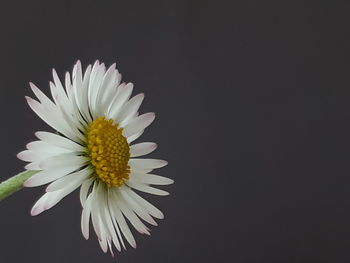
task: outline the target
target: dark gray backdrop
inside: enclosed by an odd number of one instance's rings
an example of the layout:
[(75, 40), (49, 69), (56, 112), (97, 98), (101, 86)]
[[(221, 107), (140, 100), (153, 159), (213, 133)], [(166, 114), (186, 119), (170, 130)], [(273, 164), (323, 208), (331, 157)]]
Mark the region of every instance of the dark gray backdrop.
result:
[[(49, 129), (26, 105), (23, 95), (31, 95), (27, 82), (33, 81), (47, 93), (52, 66), (62, 75), (80, 58), (85, 65), (99, 59), (109, 64), (116, 62), (124, 80), (134, 82), (136, 92), (146, 92), (146, 99), (141, 111), (156, 111), (157, 120), (142, 138), (157, 142), (160, 148), (151, 156), (167, 159), (170, 165), (160, 170), (161, 174), (175, 179), (176, 184), (166, 188), (172, 195), (162, 198), (146, 196), (165, 212), (166, 218), (153, 228), (151, 238), (135, 234), (138, 244), (137, 250), (131, 248), (118, 255), (119, 262), (350, 262), (350, 180), (349, 155), (350, 120), (349, 3), (345, 1), (318, 1), (302, 3), (291, 1), (86, 1), (19, 1), (3, 2), (0, 9), (0, 47), (1, 179), (6, 178), (22, 170), (24, 164), (15, 157), (34, 137), (33, 132)], [(36, 217), (29, 217), (30, 208), (45, 189), (25, 189), (0, 203), (0, 262), (115, 262), (110, 256), (103, 254), (94, 235), (86, 242), (80, 232), (80, 206), (76, 191), (53, 209)]]

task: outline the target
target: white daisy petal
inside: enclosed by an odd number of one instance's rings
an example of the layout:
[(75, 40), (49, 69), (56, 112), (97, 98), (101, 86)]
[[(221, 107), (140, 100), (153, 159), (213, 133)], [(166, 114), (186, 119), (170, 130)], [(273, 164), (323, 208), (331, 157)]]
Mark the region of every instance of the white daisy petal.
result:
[[(27, 146), (29, 150), (26, 150), (21, 152), (16, 156), (20, 159), (29, 162), (37, 162), (39, 166), (39, 164), (46, 159), (57, 156), (61, 155), (74, 156), (74, 152), (67, 152), (66, 150), (62, 149), (63, 150), (52, 147), (44, 148), (38, 148), (38, 143), (34, 142), (27, 145)], [(38, 165), (38, 169), (40, 170), (41, 169)]]
[[(126, 239), (132, 247), (136, 248), (136, 242), (125, 220), (125, 219), (117, 205), (111, 205), (109, 208), (111, 209), (111, 213), (116, 220), (117, 223), (121, 230), (121, 231)], [(111, 191), (109, 194), (109, 200), (114, 200), (112, 201), (116, 202), (114, 194)]]
[(59, 190), (66, 187), (71, 184), (76, 184), (80, 186), (87, 178), (93, 171), (92, 171), (90, 167), (87, 167), (81, 170), (65, 176), (57, 180), (52, 183), (46, 188), (46, 192), (51, 192)]
[(99, 205), (100, 204), (101, 204), (97, 213), (98, 213), (99, 221), (98, 221), (100, 232), (100, 239), (99, 241), (102, 249), (105, 254), (108, 250), (108, 245), (110, 242), (111, 237), (110, 236), (106, 227), (106, 221), (104, 215), (103, 208), (105, 204), (104, 201), (103, 194), (105, 193), (100, 193)]
[(93, 68), (90, 76), (89, 91), (91, 90), (90, 97), (89, 96), (90, 108), (91, 112), (94, 117), (98, 117), (97, 113), (98, 115), (100, 105), (97, 105), (97, 98), (103, 77), (105, 73), (105, 66), (102, 62), (102, 64), (98, 64), (95, 68), (95, 64)]
[(28, 104), (35, 113), (50, 126), (66, 136), (76, 141), (80, 141), (79, 136), (75, 134), (71, 127), (68, 126), (65, 119), (62, 118), (62, 114), (58, 115), (58, 112), (46, 107), (35, 100), (29, 97), (26, 97)]
[(142, 115), (141, 115), (131, 122), (124, 128), (123, 133), (124, 136), (127, 137), (131, 136), (138, 133), (147, 127), (152, 123), (155, 118), (155, 114), (151, 112), (152, 113), (146, 113)]
[(174, 183), (174, 181), (173, 180), (166, 177), (150, 174), (146, 173), (138, 172), (133, 171), (130, 176), (135, 180), (140, 182), (141, 183), (145, 184), (160, 185), (168, 185)]
[(137, 157), (141, 156), (146, 155), (152, 152), (157, 148), (157, 144), (156, 143), (148, 142), (145, 142), (136, 144), (130, 146), (130, 151), (131, 157)]
[(41, 103), (50, 105), (50, 107), (56, 107), (54, 103), (42, 92), (41, 91), (39, 88), (32, 83), (31, 82), (29, 83), (31, 88), (33, 92), (39, 100)]
[(144, 130), (143, 130), (138, 133), (131, 136), (127, 138), (127, 140), (129, 144), (136, 140), (137, 139), (143, 134)]
[(156, 218), (161, 219), (165, 218), (164, 217), (163, 213), (157, 208), (153, 205), (144, 199), (128, 187), (123, 187), (123, 190), (127, 192), (131, 198), (132, 198), (151, 215)]
[(93, 178), (89, 178), (82, 183), (80, 191), (80, 201), (83, 208), (85, 205), (86, 200), (87, 202), (88, 193), (93, 182), (94, 181)]
[(34, 216), (38, 215), (39, 214), (44, 211), (44, 205), (46, 201), (46, 200), (49, 196), (48, 194), (44, 194), (34, 205), (31, 210), (31, 215)]
[(101, 103), (105, 106), (104, 109), (105, 109), (103, 113), (107, 115), (108, 112), (114, 97), (118, 95), (118, 87), (120, 86), (121, 76), (121, 75), (116, 68), (114, 71), (114, 76), (112, 80), (110, 80), (110, 81), (106, 88), (106, 92), (103, 94), (102, 101)]
[(108, 204), (108, 199), (107, 194), (105, 191), (104, 200), (104, 204), (106, 204), (101, 207), (101, 211), (103, 222), (105, 222), (107, 231), (109, 234), (114, 244), (118, 251), (121, 251), (121, 247), (115, 230), (114, 231), (114, 226), (112, 220), (111, 215), (109, 211)]
[(110, 189), (107, 194), (108, 204), (108, 209), (111, 216), (112, 222), (115, 229), (117, 233), (118, 238), (120, 242), (124, 249), (126, 249), (126, 247), (123, 240), (120, 230), (120, 228), (116, 220), (113, 210), (112, 206), (114, 205), (114, 200), (112, 196), (114, 196), (110, 193)]
[(62, 167), (57, 167), (54, 169), (44, 170), (37, 173), (25, 181), (23, 185), (26, 187), (33, 187), (43, 185), (49, 183), (58, 179), (80, 168), (79, 166), (60, 166)]
[(79, 185), (73, 184), (71, 184), (64, 189), (57, 191), (45, 193), (37, 202), (33, 207), (31, 211), (31, 215), (34, 216), (39, 214), (44, 211), (49, 209), (56, 205), (59, 202), (66, 196), (76, 189)]
[(56, 156), (49, 158), (45, 160), (40, 163), (40, 167), (44, 170), (49, 169), (58, 169), (63, 166), (62, 165), (63, 163), (67, 167), (75, 167), (79, 168), (83, 166), (86, 162), (88, 159), (87, 157), (81, 156), (59, 155), (61, 156)]
[(34, 162), (42, 159), (42, 155), (34, 152), (30, 150), (25, 150), (17, 154), (17, 157), (21, 160), (28, 162)]
[(53, 133), (40, 131), (41, 132), (36, 132), (35, 135), (41, 140), (49, 144), (67, 149), (74, 151), (85, 151), (85, 148), (79, 144), (62, 136), (58, 135)]
[(84, 206), (83, 207), (81, 221), (81, 227), (82, 233), (84, 237), (86, 240), (89, 239), (89, 227), (91, 208), (91, 203), (92, 195), (89, 195), (89, 196), (86, 201)]
[(91, 202), (91, 219), (93, 227), (98, 238), (100, 241), (102, 238), (102, 234), (100, 226), (101, 226), (100, 221), (101, 219), (99, 215), (99, 209), (100, 211), (99, 204), (99, 196), (97, 192), (97, 188), (96, 184), (94, 184), (93, 189), (90, 195), (92, 199)]
[(83, 98), (82, 93), (83, 91), (81, 87), (82, 87), (83, 79), (81, 64), (82, 63), (78, 60), (74, 68), (75, 69), (73, 73), (73, 90), (75, 94), (75, 96), (76, 102), (80, 109), (82, 108), (81, 105), (83, 104), (82, 99)]
[(170, 194), (169, 193), (163, 190), (161, 190), (139, 182), (131, 178), (125, 183), (130, 187), (143, 192), (148, 193), (155, 195), (165, 196)]
[(136, 215), (133, 211), (128, 208), (123, 197), (121, 195), (119, 190), (117, 190), (113, 192), (116, 196), (116, 203), (121, 211), (133, 226), (139, 233), (144, 234), (150, 235), (149, 230)]
[(51, 208), (57, 204), (59, 202), (66, 196), (75, 190), (79, 187), (79, 184), (75, 183), (76, 184), (71, 184), (69, 185), (65, 188), (57, 191), (45, 193), (48, 194), (52, 194), (49, 198), (45, 205), (44, 204), (44, 209), (47, 210)]
[(141, 218), (148, 223), (151, 224), (155, 226), (157, 226), (157, 224), (154, 220), (145, 209), (138, 204), (124, 189), (122, 186), (120, 189), (120, 193), (126, 205), (132, 210)]
[(127, 103), (125, 103), (118, 114), (114, 119), (116, 121), (120, 123), (121, 123), (126, 120), (127, 120), (133, 116), (138, 110), (144, 98), (144, 94), (142, 93), (140, 94), (139, 94), (130, 99)]
[(101, 248), (104, 253), (107, 253), (108, 249), (107, 242), (106, 238), (102, 238), (104, 239), (99, 240), (99, 243)]
[(163, 167), (167, 165), (168, 163), (167, 161), (156, 159), (130, 159), (129, 161), (129, 165), (137, 170), (138, 168), (143, 169), (154, 169)]
[(50, 90), (55, 103), (59, 107), (61, 111), (69, 115), (73, 114), (73, 109), (71, 101), (68, 99), (67, 95), (63, 89), (63, 86), (61, 89), (57, 88), (54, 83), (50, 82)]
[(80, 111), (84, 118), (89, 122), (93, 121), (92, 120), (89, 108), (89, 101), (88, 94), (89, 90), (88, 89), (90, 80), (91, 68), (92, 68), (90, 64), (85, 71), (82, 85), (81, 90), (82, 88)]
[(110, 105), (107, 115), (108, 118), (110, 118), (114, 119), (117, 115), (124, 104), (130, 97), (133, 89), (133, 85), (132, 83), (128, 83), (128, 84), (123, 83), (118, 86), (117, 92)]
[[(40, 170), (39, 163), (41, 160), (38, 162), (32, 162), (26, 165), (25, 168), (27, 170), (31, 170), (35, 171)], [(20, 157), (19, 159), (21, 159)]]
[(101, 81), (101, 85), (96, 98), (96, 104), (101, 106), (100, 107), (99, 106), (100, 110), (97, 115), (102, 115), (108, 108), (110, 102), (110, 98), (114, 95), (113, 92), (113, 88), (116, 88), (118, 79), (118, 74), (116, 74), (115, 63), (108, 68), (108, 69), (103, 77)]
[(52, 70), (52, 71), (54, 82), (54, 84), (58, 91), (58, 93), (63, 95), (67, 98), (67, 102), (68, 100), (67, 95), (61, 82), (55, 69)]
[(72, 98), (73, 94), (71, 87), (72, 86), (70, 74), (69, 72), (66, 72), (65, 77), (65, 86), (66, 92), (68, 96), (68, 98), (72, 103), (74, 98), (73, 97)]
[(54, 145), (46, 143), (42, 141), (35, 141), (28, 144), (27, 145), (27, 149), (36, 153), (43, 154), (47, 155), (52, 156), (63, 154), (76, 154), (76, 152), (64, 148), (58, 147)]

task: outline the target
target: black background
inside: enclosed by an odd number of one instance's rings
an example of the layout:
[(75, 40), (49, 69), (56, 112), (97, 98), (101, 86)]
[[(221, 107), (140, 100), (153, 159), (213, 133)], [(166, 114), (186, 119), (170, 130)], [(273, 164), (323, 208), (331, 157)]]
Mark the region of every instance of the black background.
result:
[(94, 235), (86, 242), (80, 232), (81, 209), (76, 191), (52, 209), (36, 217), (29, 216), (30, 208), (44, 191), (43, 187), (25, 189), (0, 203), (0, 262), (256, 262), (350, 262), (350, 171), (349, 164), (350, 110), (349, 47), (350, 3), (345, 1), (145, 1), (20, 1), (2, 2), (0, 10), (0, 44), (1, 180), (23, 170), (24, 163), (15, 157), (34, 137), (34, 131), (50, 129), (26, 106), (24, 95), (32, 95), (27, 82), (32, 81), (48, 93), (52, 67), (62, 76), (80, 58), (84, 66), (99, 59), (109, 65), (116, 61), (124, 80), (134, 82), (136, 93), (145, 92), (147, 96), (141, 111), (155, 111), (158, 118), (142, 137), (144, 141), (156, 141), (160, 148), (151, 156), (168, 160), (170, 164), (157, 172), (176, 180), (175, 184), (165, 188), (172, 193), (167, 197), (145, 196), (165, 212), (166, 217), (152, 231), (151, 238), (135, 233), (138, 248), (117, 253), (117, 260), (103, 254)]

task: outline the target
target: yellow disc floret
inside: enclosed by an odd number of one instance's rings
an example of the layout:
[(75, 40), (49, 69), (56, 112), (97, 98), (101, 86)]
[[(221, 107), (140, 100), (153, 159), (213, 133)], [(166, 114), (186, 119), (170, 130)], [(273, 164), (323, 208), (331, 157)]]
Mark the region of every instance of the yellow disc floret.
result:
[(122, 134), (122, 128), (118, 128), (118, 124), (111, 119), (108, 120), (104, 117), (99, 117), (93, 121), (88, 127), (86, 135), (87, 137), (87, 146), (92, 165), (98, 178), (105, 183), (108, 187), (115, 186), (119, 187), (125, 183), (123, 182), (129, 178), (130, 168), (128, 164), (130, 156), (129, 146), (127, 140)]

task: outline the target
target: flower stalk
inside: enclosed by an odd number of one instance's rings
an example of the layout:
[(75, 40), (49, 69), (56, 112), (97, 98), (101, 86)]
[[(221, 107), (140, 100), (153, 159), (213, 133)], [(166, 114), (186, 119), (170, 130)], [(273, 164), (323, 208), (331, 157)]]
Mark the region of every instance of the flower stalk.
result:
[(39, 171), (24, 171), (6, 180), (1, 183), (0, 184), (0, 201), (4, 199), (10, 195), (18, 191), (23, 188), (23, 184), (27, 179)]

